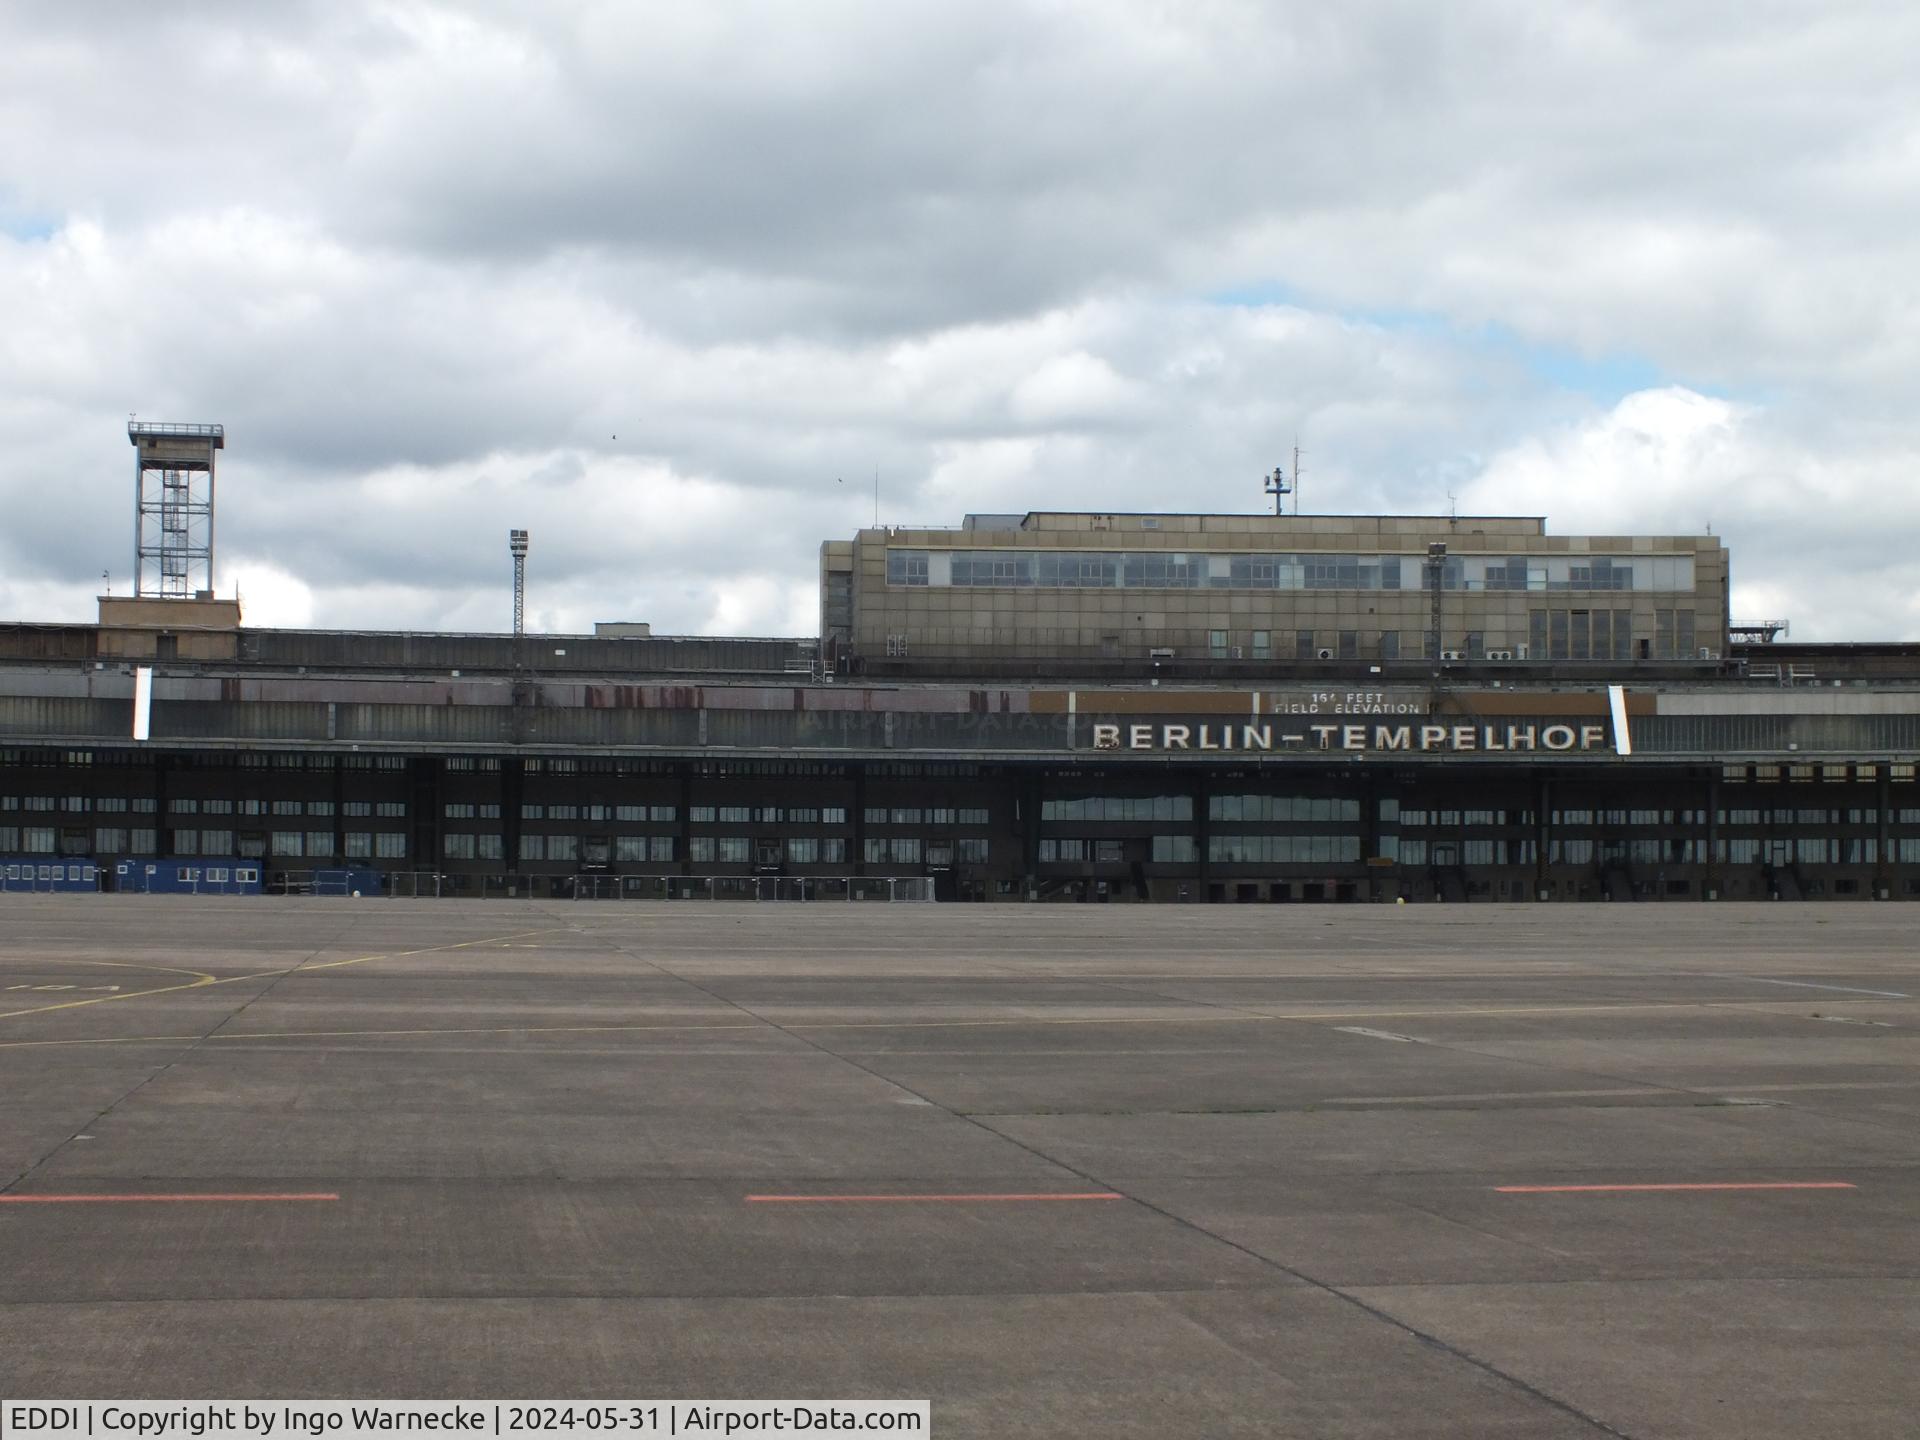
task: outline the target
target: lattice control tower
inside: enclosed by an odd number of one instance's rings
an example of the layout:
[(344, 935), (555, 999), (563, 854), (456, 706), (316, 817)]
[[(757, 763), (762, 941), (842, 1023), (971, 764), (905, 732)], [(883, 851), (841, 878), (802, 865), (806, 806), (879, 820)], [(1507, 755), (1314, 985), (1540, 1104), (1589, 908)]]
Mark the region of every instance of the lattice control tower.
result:
[(224, 428), (220, 425), (129, 421), (128, 437), (136, 452), (136, 597), (212, 599), (213, 589), (215, 456), (224, 446)]

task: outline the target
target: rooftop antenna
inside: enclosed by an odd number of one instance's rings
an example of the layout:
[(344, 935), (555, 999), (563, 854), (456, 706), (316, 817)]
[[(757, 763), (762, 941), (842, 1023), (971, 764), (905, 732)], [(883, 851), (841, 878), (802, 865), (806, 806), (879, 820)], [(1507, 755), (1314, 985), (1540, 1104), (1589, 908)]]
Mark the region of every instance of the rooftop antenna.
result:
[(1295, 499), (1295, 515), (1300, 514), (1300, 500), (1299, 487), (1302, 474), (1301, 453), (1296, 433), (1293, 449), (1293, 487)]
[(1456, 505), (1456, 496), (1454, 491), (1450, 490), (1447, 493), (1449, 504), (1449, 520), (1451, 524), (1457, 520)]
[(1283, 498), (1293, 492), (1295, 487), (1289, 484), (1281, 467), (1276, 466), (1270, 474), (1264, 477), (1264, 492), (1274, 497), (1275, 516), (1283, 514)]
[(876, 464), (874, 480), (874, 528), (878, 529), (880, 525), (880, 469)]

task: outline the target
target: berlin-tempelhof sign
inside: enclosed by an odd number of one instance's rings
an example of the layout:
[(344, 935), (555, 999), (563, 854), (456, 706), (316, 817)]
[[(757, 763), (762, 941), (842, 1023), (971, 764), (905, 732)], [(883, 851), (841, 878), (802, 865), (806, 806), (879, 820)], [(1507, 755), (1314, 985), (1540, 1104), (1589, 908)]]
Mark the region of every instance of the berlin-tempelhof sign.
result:
[(1092, 724), (1092, 746), (1095, 751), (1145, 751), (1270, 752), (1280, 749), (1311, 749), (1356, 752), (1487, 752), (1530, 753), (1620, 749), (1609, 740), (1607, 725), (1596, 723), (1437, 724), (1383, 723), (1097, 723)]

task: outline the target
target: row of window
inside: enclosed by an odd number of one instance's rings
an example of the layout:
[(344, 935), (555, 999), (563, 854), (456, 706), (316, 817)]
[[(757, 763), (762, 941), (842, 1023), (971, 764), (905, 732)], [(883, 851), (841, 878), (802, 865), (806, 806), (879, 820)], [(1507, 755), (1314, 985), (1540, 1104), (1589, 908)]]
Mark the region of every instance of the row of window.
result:
[[(1408, 555), (1305, 553), (1229, 553), (888, 549), (887, 578), (889, 585), (912, 587), (964, 587), (1297, 590), (1395, 590), (1433, 587), (1433, 568), (1427, 559)], [(1447, 556), (1439, 567), (1441, 588), (1448, 591), (1546, 592), (1559, 591), (1693, 591), (1694, 563), (1692, 556)]]
[[(341, 854), (348, 858), (403, 859), (409, 854), (408, 837), (404, 832), (345, 832), (342, 837)], [(270, 853), (276, 856), (291, 857), (326, 858), (334, 854), (332, 831), (290, 832), (272, 832), (270, 839)], [(245, 836), (238, 853), (248, 854)], [(203, 853), (213, 853), (205, 849), (203, 833)]]
[(1125, 797), (1113, 796), (1042, 800), (1042, 821), (1187, 821), (1192, 819), (1193, 808), (1191, 796), (1173, 795)]
[[(221, 829), (174, 829), (171, 853), (177, 856), (275, 856), (325, 858), (336, 854), (333, 831), (276, 831), (268, 835)], [(56, 827), (0, 827), (0, 852), (31, 854), (79, 853), (90, 843), (95, 855), (157, 855), (159, 833), (152, 828), (96, 827), (91, 831), (63, 831)], [(351, 858), (406, 858), (409, 839), (404, 832), (349, 832), (342, 834), (340, 853)]]
[[(524, 820), (568, 821), (582, 820), (604, 822), (610, 820), (623, 823), (672, 823), (678, 819), (678, 807), (670, 805), (621, 805), (554, 803), (522, 803), (519, 816)], [(447, 805), (447, 818), (498, 818), (501, 809), (496, 805)], [(702, 807), (694, 807), (690, 814), (697, 819)]]
[[(1209, 796), (1208, 804), (1209, 819), (1232, 822), (1282, 821), (1287, 822), (1347, 822), (1359, 820), (1361, 802), (1354, 798), (1232, 794)], [(1186, 795), (1092, 797), (1046, 800), (1042, 804), (1042, 820), (1049, 822), (1120, 821), (1129, 822), (1190, 821), (1194, 815), (1192, 798)]]
[[(278, 799), (274, 800), (189, 797), (172, 797), (166, 805), (169, 815), (332, 817), (337, 811), (332, 800)], [(0, 811), (13, 810), (41, 813), (152, 814), (158, 811), (155, 797), (22, 796), (0, 795)], [(349, 817), (405, 818), (408, 809), (404, 801), (348, 801), (341, 804), (338, 812)]]
[[(1535, 814), (1531, 809), (1419, 809), (1400, 807), (1397, 812), (1397, 823), (1402, 829), (1449, 828), (1462, 826), (1531, 825)], [(1562, 812), (1556, 811), (1554, 815), (1557, 824)], [(1395, 818), (1383, 815), (1383, 820)]]
[[(1537, 853), (1533, 839), (1472, 839), (1455, 842), (1430, 842), (1424, 839), (1401, 837), (1382, 837), (1381, 856), (1406, 866), (1421, 866), (1431, 864), (1444, 867), (1459, 865), (1471, 866), (1532, 864)], [(1561, 844), (1590, 845), (1588, 841), (1555, 842), (1556, 847)]]
[(1209, 819), (1233, 822), (1293, 822), (1314, 823), (1359, 821), (1361, 803), (1358, 799), (1321, 796), (1241, 795), (1216, 795), (1209, 797)]
[(32, 880), (37, 877), (40, 881), (95, 881), (97, 877), (97, 868), (93, 864), (54, 865), (12, 863), (0, 868), (0, 878), (11, 881)]
[[(684, 857), (692, 864), (834, 865), (848, 863), (849, 841), (843, 837), (788, 837), (783, 840), (757, 840), (743, 836), (689, 836)], [(610, 845), (604, 837), (523, 834), (519, 854), (521, 861), (568, 862), (672, 863), (677, 859), (675, 836), (615, 836)], [(919, 837), (873, 837), (863, 843), (863, 861), (872, 864), (986, 864), (990, 855), (986, 838), (926, 839)], [(445, 837), (447, 859), (500, 859), (502, 842), (500, 835), (463, 835)]]
[[(405, 770), (408, 757), (363, 754), (287, 753), (247, 751), (213, 756), (180, 755), (173, 760), (176, 768), (315, 770)], [(113, 765), (146, 766), (151, 760), (143, 751), (122, 749), (101, 751), (0, 748), (0, 765), (64, 766), (90, 768)], [(447, 760), (447, 768), (456, 768), (459, 762)]]
[(866, 825), (941, 825), (984, 826), (989, 823), (989, 811), (983, 807), (867, 807), (862, 814)]
[[(694, 824), (795, 824), (846, 825), (849, 811), (839, 806), (723, 806), (689, 806), (688, 821)], [(529, 802), (519, 807), (522, 820), (558, 822), (675, 823), (679, 816), (677, 805), (542, 804)], [(944, 825), (983, 826), (989, 824), (989, 811), (984, 807), (867, 807), (862, 814), (868, 825)], [(443, 808), (446, 819), (499, 819), (500, 807), (496, 804), (450, 803)]]
[[(1362, 840), (1356, 835), (1224, 835), (1208, 837), (1207, 854), (1211, 862), (1226, 864), (1330, 864), (1358, 862)], [(1115, 865), (1125, 863), (1127, 840), (1105, 838), (1048, 837), (1038, 843), (1038, 861), (1043, 864), (1064, 863)], [(1196, 864), (1199, 846), (1195, 837), (1182, 835), (1155, 835), (1150, 844), (1154, 863)]]
[[(175, 768), (333, 771), (332, 769), (398, 771), (406, 769), (409, 757), (365, 754), (287, 753), (244, 751), (214, 755), (180, 755), (173, 758)], [(98, 768), (110, 766), (148, 766), (150, 756), (139, 750), (119, 749), (96, 752), (88, 750), (56, 750), (0, 747), (0, 766), (13, 766)], [(447, 769), (471, 768), (472, 761), (445, 760)], [(497, 760), (480, 762), (497, 769)], [(536, 762), (528, 761), (528, 768), (534, 768)]]
[[(13, 852), (32, 855), (79, 852), (83, 844), (60, 844), (62, 831), (56, 827), (26, 826), (0, 826), (0, 853)], [(127, 829), (116, 827), (105, 827), (93, 831), (93, 854), (156, 854), (157, 832), (150, 828)]]
[[(1874, 763), (1796, 763), (1783, 766), (1777, 763), (1729, 764), (1722, 767), (1723, 778), (1732, 782), (1776, 782), (1784, 778), (1791, 781), (1821, 780), (1836, 781), (1862, 781), (1878, 779), (1881, 767)], [(1888, 778), (1895, 781), (1911, 781), (1916, 778), (1915, 762), (1890, 762), (1884, 766)]]

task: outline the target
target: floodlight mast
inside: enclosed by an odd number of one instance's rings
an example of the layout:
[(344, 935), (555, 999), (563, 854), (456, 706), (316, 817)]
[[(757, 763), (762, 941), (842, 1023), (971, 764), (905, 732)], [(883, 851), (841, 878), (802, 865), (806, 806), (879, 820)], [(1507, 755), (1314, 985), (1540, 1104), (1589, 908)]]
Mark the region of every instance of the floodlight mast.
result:
[(528, 532), (523, 529), (511, 529), (510, 534), (510, 552), (513, 558), (514, 575), (513, 582), (513, 633), (517, 640), (524, 635), (525, 565), (528, 549)]

